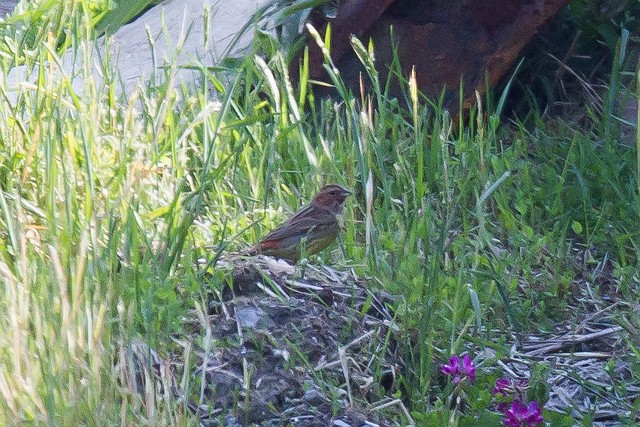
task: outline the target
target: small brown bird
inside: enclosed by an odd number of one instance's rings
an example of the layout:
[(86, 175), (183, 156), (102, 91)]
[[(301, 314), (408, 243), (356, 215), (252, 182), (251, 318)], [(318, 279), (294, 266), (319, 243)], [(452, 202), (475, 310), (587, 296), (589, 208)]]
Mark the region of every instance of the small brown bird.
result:
[(352, 193), (341, 186), (332, 184), (324, 186), (310, 203), (302, 208), (286, 221), (268, 234), (257, 244), (252, 249), (251, 253), (259, 253), (284, 259), (297, 263), (301, 256), (314, 254), (326, 248), (335, 240), (340, 230), (340, 217), (343, 212), (345, 200)]

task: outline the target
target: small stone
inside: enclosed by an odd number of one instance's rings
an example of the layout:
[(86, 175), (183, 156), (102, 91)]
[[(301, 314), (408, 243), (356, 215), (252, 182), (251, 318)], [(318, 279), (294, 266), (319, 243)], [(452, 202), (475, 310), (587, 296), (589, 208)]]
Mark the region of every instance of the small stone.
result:
[(305, 392), (303, 399), (307, 404), (316, 407), (324, 403), (325, 403), (326, 400), (322, 394), (316, 389), (312, 389)]

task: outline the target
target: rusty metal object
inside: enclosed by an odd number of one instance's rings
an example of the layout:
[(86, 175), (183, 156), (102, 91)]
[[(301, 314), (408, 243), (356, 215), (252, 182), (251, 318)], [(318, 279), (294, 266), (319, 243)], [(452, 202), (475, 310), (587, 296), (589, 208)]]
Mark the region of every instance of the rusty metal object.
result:
[[(312, 25), (324, 34), (329, 23), (333, 35), (331, 43), (331, 53), (334, 60), (341, 58), (352, 51), (349, 39), (352, 34), (361, 37), (379, 21), (387, 8), (392, 4), (395, 0), (346, 0), (339, 5), (335, 18), (328, 19), (321, 14), (313, 14), (310, 19)], [(312, 41), (308, 44), (310, 55), (310, 75), (314, 78), (323, 77), (324, 72), (322, 52), (316, 43)]]
[[(475, 100), (474, 91), (485, 92), (487, 80), (490, 87), (496, 85), (513, 66), (524, 48), (542, 26), (568, 4), (569, 0), (456, 0), (347, 0), (339, 5), (335, 18), (313, 16), (311, 23), (323, 32), (330, 23), (332, 30), (331, 54), (347, 83), (354, 91), (358, 92), (360, 75), (363, 69), (350, 46), (349, 37), (353, 33), (366, 43), (372, 38), (375, 48), (376, 61), (382, 80), (387, 78), (388, 66), (393, 58), (392, 43), (389, 33), (390, 25), (394, 28), (394, 44), (397, 45), (402, 71), (405, 78), (415, 66), (419, 89), (434, 98), (445, 88), (445, 107), (455, 114), (459, 104), (459, 84), (463, 81), (463, 109), (468, 108)], [(309, 41), (310, 57), (310, 77), (317, 80), (327, 80), (320, 51), (313, 41)], [(400, 89), (397, 83), (391, 87), (391, 95), (400, 96)]]

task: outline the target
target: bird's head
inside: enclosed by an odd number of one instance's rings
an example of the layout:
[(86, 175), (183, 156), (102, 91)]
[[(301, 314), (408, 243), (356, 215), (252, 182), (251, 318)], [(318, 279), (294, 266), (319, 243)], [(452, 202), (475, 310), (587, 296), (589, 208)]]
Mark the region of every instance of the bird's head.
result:
[(345, 201), (348, 196), (352, 194), (350, 191), (338, 185), (333, 184), (324, 186), (314, 198), (313, 203), (336, 214), (342, 213)]

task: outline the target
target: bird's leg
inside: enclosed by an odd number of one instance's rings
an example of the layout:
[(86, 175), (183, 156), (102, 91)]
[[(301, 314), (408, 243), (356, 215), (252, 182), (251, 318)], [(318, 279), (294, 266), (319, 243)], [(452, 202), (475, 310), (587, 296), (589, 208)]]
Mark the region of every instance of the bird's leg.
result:
[(304, 257), (306, 258), (301, 258), (301, 259), (298, 264), (300, 268), (300, 280), (304, 280), (304, 278), (308, 262), (308, 258)]
[(307, 254), (307, 236), (306, 236), (301, 239), (300, 244), (300, 257), (298, 263), (300, 265), (301, 269), (301, 275), (300, 279), (303, 280), (308, 262)]

